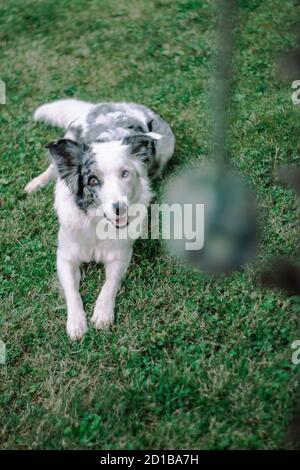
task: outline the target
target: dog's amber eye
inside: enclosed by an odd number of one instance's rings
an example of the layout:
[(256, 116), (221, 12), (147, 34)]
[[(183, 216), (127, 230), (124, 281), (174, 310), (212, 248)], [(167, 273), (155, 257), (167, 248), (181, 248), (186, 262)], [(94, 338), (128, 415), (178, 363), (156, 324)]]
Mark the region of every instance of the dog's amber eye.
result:
[(121, 174), (122, 178), (124, 178), (128, 177), (129, 173), (129, 171), (127, 170), (122, 170)]
[(96, 186), (100, 184), (100, 182), (96, 176), (90, 176), (88, 180), (88, 184), (91, 186)]

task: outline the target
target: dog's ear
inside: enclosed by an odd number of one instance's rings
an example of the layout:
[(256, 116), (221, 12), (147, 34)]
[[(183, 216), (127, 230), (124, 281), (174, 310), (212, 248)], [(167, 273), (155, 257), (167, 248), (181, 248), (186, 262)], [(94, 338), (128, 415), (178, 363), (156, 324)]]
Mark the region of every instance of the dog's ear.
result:
[(58, 171), (60, 175), (63, 179), (76, 173), (79, 165), (80, 165), (83, 152), (87, 150), (87, 148), (84, 144), (80, 144), (72, 140), (66, 139), (62, 139), (49, 143), (46, 147), (49, 151), (57, 167)]
[(57, 167), (60, 176), (68, 185), (73, 191), (77, 191), (78, 180), (80, 175), (80, 169), (82, 158), (83, 153), (87, 150), (87, 146), (84, 144), (78, 143), (72, 140), (66, 139), (63, 139), (49, 143), (46, 147), (49, 151)]
[(144, 163), (150, 166), (156, 152), (156, 144), (155, 146), (156, 141), (162, 137), (160, 135), (155, 133), (150, 132), (147, 134), (129, 135), (124, 138), (122, 142), (123, 145), (130, 145), (130, 151), (131, 155), (137, 157)]

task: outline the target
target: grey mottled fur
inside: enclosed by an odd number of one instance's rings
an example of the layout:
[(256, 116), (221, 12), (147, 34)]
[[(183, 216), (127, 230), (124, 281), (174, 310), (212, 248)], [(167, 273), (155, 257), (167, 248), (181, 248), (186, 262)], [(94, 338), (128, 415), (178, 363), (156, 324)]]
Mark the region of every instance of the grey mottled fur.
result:
[[(146, 133), (153, 132), (162, 135), (166, 138), (171, 138), (173, 135), (169, 125), (156, 113), (142, 105), (134, 103), (112, 103), (108, 102), (95, 105), (85, 118), (84, 123), (80, 120), (71, 123), (67, 131), (68, 138), (88, 144), (95, 142), (105, 142), (117, 140), (122, 140), (129, 136), (145, 135)], [(149, 175), (155, 177), (161, 170), (159, 158), (156, 149), (159, 143), (153, 140), (148, 153), (148, 161)], [(147, 118), (142, 121), (135, 112)]]

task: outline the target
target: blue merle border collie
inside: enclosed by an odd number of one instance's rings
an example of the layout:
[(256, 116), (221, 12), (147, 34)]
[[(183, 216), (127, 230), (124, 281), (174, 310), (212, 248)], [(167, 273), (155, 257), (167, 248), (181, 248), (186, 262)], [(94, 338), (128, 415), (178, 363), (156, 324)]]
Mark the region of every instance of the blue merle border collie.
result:
[(80, 275), (80, 263), (94, 261), (104, 263), (106, 278), (97, 300), (91, 320), (97, 329), (107, 328), (113, 323), (115, 298), (122, 278), (126, 271), (131, 259), (134, 240), (129, 237), (112, 239), (99, 239), (96, 228), (99, 218), (95, 216), (101, 208), (101, 216), (107, 225), (111, 224), (120, 231), (131, 221), (128, 215), (130, 206), (134, 204), (142, 204), (146, 207), (150, 204), (152, 193), (150, 187), (151, 178), (159, 175), (174, 152), (175, 140), (173, 133), (167, 122), (151, 110), (141, 105), (132, 103), (112, 103), (106, 102), (95, 104), (72, 99), (57, 101), (43, 105), (36, 110), (33, 118), (37, 121), (43, 121), (65, 129), (64, 138), (51, 143), (47, 147), (53, 160), (46, 171), (28, 183), (25, 189), (28, 193), (46, 185), (51, 179), (57, 179), (55, 191), (55, 208), (58, 215), (60, 225), (58, 237), (57, 262), (58, 276), (64, 292), (67, 305), (67, 333), (71, 339), (80, 339), (88, 329), (81, 297), (79, 293)]

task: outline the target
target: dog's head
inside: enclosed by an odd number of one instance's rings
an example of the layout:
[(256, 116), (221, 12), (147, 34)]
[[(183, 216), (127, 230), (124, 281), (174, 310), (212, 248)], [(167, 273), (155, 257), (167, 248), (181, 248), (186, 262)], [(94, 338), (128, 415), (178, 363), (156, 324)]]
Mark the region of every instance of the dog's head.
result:
[(151, 197), (148, 181), (148, 172), (155, 155), (155, 141), (158, 136), (142, 135), (126, 136), (122, 141), (86, 144), (67, 139), (63, 139), (51, 143), (47, 146), (56, 165), (60, 177), (66, 184), (72, 193), (78, 207), (88, 213), (90, 209), (101, 208), (107, 220), (117, 227), (121, 227), (127, 225), (127, 212), (130, 205), (138, 203), (148, 205)]

